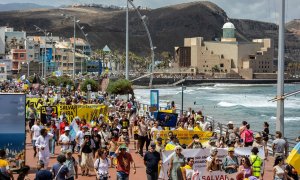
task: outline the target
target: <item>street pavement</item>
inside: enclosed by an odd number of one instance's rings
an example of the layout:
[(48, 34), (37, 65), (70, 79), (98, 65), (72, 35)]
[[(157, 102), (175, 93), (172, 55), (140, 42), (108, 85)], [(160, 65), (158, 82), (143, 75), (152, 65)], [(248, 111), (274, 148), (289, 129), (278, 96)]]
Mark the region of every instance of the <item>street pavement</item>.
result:
[[(139, 178), (139, 180), (145, 180), (146, 178), (146, 170), (142, 157), (138, 154), (136, 154), (134, 149), (133, 148), (133, 143), (128, 147), (130, 148), (130, 152), (134, 160), (137, 169), (136, 174), (135, 173), (134, 175), (132, 170), (128, 179), (132, 179)], [(30, 141), (29, 133), (27, 133), (26, 144), (26, 165), (29, 165), (31, 169), (29, 174), (30, 180), (34, 180), (36, 171), (36, 165), (38, 160), (37, 156), (35, 159), (33, 156), (34, 153), (32, 145)], [(268, 180), (272, 179), (273, 173), (273, 168), (274, 158), (270, 156), (269, 155), (268, 160), (265, 161), (265, 167), (264, 180)], [(96, 177), (95, 172), (90, 173), (90, 176), (81, 176), (81, 171), (79, 166), (78, 173), (78, 179), (81, 180), (95, 180)], [(55, 150), (55, 154), (54, 156), (50, 158), (49, 168), (53, 166), (52, 165), (56, 163), (56, 158), (60, 153), (60, 146), (56, 146)], [(116, 179), (116, 169), (114, 168), (110, 168), (109, 172), (110, 172), (111, 179)], [(77, 153), (74, 153), (73, 156), (77, 161)], [(17, 173), (13, 176), (17, 179)]]

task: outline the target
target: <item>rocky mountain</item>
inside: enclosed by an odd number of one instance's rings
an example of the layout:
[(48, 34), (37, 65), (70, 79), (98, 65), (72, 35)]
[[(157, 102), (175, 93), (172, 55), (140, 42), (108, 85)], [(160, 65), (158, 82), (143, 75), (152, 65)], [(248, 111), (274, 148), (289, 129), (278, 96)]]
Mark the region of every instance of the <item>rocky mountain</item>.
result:
[(13, 11), (26, 10), (33, 9), (46, 8), (50, 9), (48, 8), (53, 8), (55, 7), (48, 6), (44, 6), (32, 3), (11, 3), (7, 4), (0, 4), (0, 11)]
[[(278, 26), (274, 24), (250, 20), (236, 19), (229, 19), (225, 11), (216, 5), (210, 2), (198, 1), (200, 2), (187, 3), (164, 7), (156, 9), (141, 10), (141, 13), (147, 16), (147, 23), (153, 40), (153, 44), (157, 47), (156, 52), (168, 51), (173, 53), (175, 46), (182, 46), (184, 37), (189, 37), (202, 36), (206, 41), (221, 37), (222, 33), (222, 26), (228, 19), (235, 24), (237, 33), (237, 39), (241, 41), (249, 41), (254, 38), (273, 38), (276, 45), (277, 41)], [(74, 7), (61, 8), (44, 10), (32, 10), (16, 12), (0, 12), (0, 26), (7, 25), (13, 27), (17, 30), (25, 30), (30, 35), (37, 34), (33, 25), (37, 25), (42, 28), (46, 29), (56, 35), (67, 37), (72, 37), (73, 33), (73, 26), (72, 22), (64, 19), (60, 14), (67, 14), (75, 16), (80, 20), (80, 24), (84, 26), (93, 49), (103, 48), (106, 44), (113, 50), (125, 51), (125, 10), (116, 8)], [(130, 10), (129, 16), (130, 38), (130, 51), (145, 55), (150, 56), (149, 44), (146, 33), (139, 18), (134, 10)], [(288, 28), (287, 31), (287, 49), (293, 49), (300, 50), (299, 37)], [(83, 38), (82, 34), (77, 28), (77, 36)], [(300, 55), (293, 58), (299, 59)]]

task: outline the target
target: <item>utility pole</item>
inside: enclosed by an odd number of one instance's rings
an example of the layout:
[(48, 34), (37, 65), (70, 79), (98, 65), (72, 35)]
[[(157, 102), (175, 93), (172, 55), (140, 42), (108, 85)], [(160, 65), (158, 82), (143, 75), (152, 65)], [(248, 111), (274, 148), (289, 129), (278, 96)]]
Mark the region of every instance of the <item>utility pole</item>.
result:
[(284, 138), (284, 97), (283, 99), (284, 93), (284, 60), (285, 32), (285, 0), (281, 0), (280, 6), (281, 6), (280, 10), (279, 27), (279, 37), (278, 56), (278, 63), (277, 82), (277, 97), (278, 101), (277, 102), (276, 131), (280, 131)]
[(186, 88), (187, 87), (183, 86), (183, 83), (181, 87), (182, 87), (181, 90), (182, 88), (181, 97), (181, 116), (183, 113), (183, 109), (184, 103), (183, 105), (184, 101), (183, 98), (184, 100), (184, 90), (186, 90)]
[(127, 1), (126, 16), (126, 58), (125, 73), (126, 73), (125, 76), (128, 81), (129, 79), (129, 58), (128, 60), (129, 56), (128, 58), (129, 54), (128, 55), (129, 51), (129, 21), (128, 23), (129, 19), (129, 3), (128, 1), (130, 0), (125, 0)]
[(73, 51), (73, 81), (75, 78), (75, 66), (76, 68), (75, 63), (75, 56), (76, 42), (76, 38), (75, 40), (76, 36), (76, 18), (77, 17), (73, 16), (74, 26), (74, 32), (73, 41), (74, 39), (73, 46), (74, 44)]

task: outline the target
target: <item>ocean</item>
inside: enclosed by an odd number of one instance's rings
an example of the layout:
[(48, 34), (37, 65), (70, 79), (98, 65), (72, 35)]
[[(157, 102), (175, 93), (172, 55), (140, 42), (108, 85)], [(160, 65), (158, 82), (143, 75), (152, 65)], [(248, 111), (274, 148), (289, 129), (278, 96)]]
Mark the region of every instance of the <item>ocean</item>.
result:
[[(263, 122), (266, 121), (270, 123), (270, 133), (275, 133), (276, 111), (276, 107), (277, 103), (268, 101), (276, 96), (276, 85), (244, 84), (214, 84), (202, 85), (188, 86), (184, 92), (184, 109), (187, 110), (189, 106), (196, 110), (201, 110), (204, 115), (213, 117), (217, 121), (225, 123), (232, 121), (236, 124), (240, 125), (243, 120), (247, 121), (250, 125), (252, 129), (259, 131), (263, 130)], [(290, 97), (285, 100), (285, 136), (294, 139), (300, 135), (300, 94)], [(166, 107), (166, 100), (175, 101), (177, 110), (181, 108), (181, 87), (172, 87), (168, 88), (163, 88), (159, 89), (160, 107)], [(150, 104), (150, 89), (135, 89), (134, 92), (137, 99), (140, 103)], [(285, 84), (285, 93), (300, 90), (300, 84)]]
[(23, 133), (0, 133), (0, 149), (5, 149), (7, 154), (6, 153), (7, 157), (15, 157), (15, 155), (19, 153), (24, 150), (25, 150), (25, 132)]

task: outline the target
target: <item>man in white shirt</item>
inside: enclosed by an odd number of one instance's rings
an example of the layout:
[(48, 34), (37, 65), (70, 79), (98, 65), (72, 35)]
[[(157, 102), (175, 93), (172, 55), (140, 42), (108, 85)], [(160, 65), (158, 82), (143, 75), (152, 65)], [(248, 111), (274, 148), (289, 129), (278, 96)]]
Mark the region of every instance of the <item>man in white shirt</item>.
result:
[(202, 129), (202, 131), (208, 131), (209, 123), (204, 121), (204, 117), (202, 116), (201, 115), (199, 121), (200, 119), (200, 123), (199, 124)]
[(40, 135), (41, 134), (36, 140), (35, 145), (38, 149), (39, 151), (39, 160), (43, 161), (45, 165), (44, 167), (46, 168), (48, 167), (50, 155), (49, 140), (53, 138), (53, 134), (46, 132), (48, 131), (44, 128), (43, 127), (40, 131)]
[(37, 153), (35, 144), (37, 139), (40, 135), (40, 132), (43, 126), (42, 127), (41, 122), (38, 118), (36, 121), (36, 125), (35, 123), (31, 128), (31, 138), (34, 152), (34, 156), (35, 158)]
[(75, 140), (77, 144), (77, 148), (76, 151), (78, 152), (80, 151), (80, 147), (83, 142), (84, 138), (85, 131), (86, 133), (88, 130), (88, 126), (84, 126), (81, 128), (83, 129), (77, 132)]
[(68, 149), (72, 150), (72, 142), (71, 137), (69, 133), (70, 131), (70, 129), (67, 125), (65, 128), (65, 133), (60, 136), (59, 139), (59, 143), (61, 146), (61, 152), (64, 153), (68, 150), (70, 150)]

